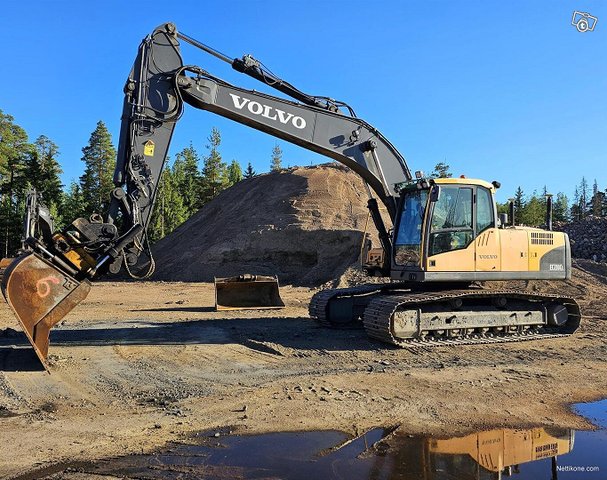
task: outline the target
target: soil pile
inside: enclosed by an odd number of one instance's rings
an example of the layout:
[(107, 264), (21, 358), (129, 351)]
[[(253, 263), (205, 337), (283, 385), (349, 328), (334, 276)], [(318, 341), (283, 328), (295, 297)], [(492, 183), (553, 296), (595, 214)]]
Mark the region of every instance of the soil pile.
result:
[(566, 232), (569, 236), (572, 249), (572, 255), (576, 258), (590, 259), (595, 261), (604, 262), (607, 260), (607, 218), (594, 216), (589, 216), (587, 218), (569, 223), (556, 225), (555, 229)]
[[(367, 194), (362, 181), (355, 173), (337, 164), (327, 164), (313, 167), (298, 168), (262, 175), (242, 181), (222, 193), (177, 229), (153, 246), (158, 267), (154, 279), (171, 281), (212, 281), (214, 277), (223, 277), (249, 273), (264, 275), (277, 274), (281, 283), (306, 286), (317, 286), (339, 277), (358, 259), (368, 214)], [(375, 245), (379, 245), (372, 222), (367, 226)]]

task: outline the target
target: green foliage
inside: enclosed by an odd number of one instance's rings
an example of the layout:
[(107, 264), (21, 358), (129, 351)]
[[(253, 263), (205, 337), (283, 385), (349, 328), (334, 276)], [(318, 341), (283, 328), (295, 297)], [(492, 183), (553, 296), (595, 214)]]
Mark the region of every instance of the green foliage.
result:
[(227, 173), (228, 185), (231, 186), (237, 183), (243, 179), (243, 175), (241, 165), (235, 160), (233, 160), (227, 168)]
[(560, 222), (565, 222), (569, 220), (569, 214), (568, 197), (560, 191), (554, 199), (553, 204), (553, 220)]
[(539, 227), (545, 225), (546, 213), (546, 201), (544, 196), (538, 196), (535, 190), (530, 197), (526, 199), (523, 209), (520, 216), (520, 222), (525, 225)]
[(201, 206), (207, 203), (217, 196), (220, 192), (228, 186), (227, 170), (226, 165), (222, 160), (221, 154), (218, 149), (221, 142), (221, 136), (219, 130), (213, 126), (211, 134), (208, 138), (209, 144), (207, 147), (210, 153), (205, 157), (203, 169), (200, 194), (200, 202)]
[(67, 191), (63, 196), (63, 201), (59, 210), (60, 216), (65, 224), (70, 223), (76, 219), (85, 216), (85, 207), (83, 194), (79, 184), (72, 180)]
[(22, 222), (25, 205), (25, 197), (28, 186), (26, 163), (33, 154), (33, 147), (28, 141), (27, 133), (19, 126), (14, 123), (14, 118), (0, 110), (0, 244), (2, 248), (2, 255), (6, 257), (15, 253), (21, 247)]
[(159, 184), (159, 188), (157, 192), (155, 208), (152, 216), (148, 232), (151, 242), (157, 241), (172, 232), (190, 216), (186, 207), (179, 183), (176, 179), (180, 176), (176, 174), (175, 163), (178, 169), (182, 169), (183, 165), (176, 161), (172, 168), (167, 164), (164, 169)]
[(604, 206), (605, 204), (605, 192), (599, 191), (597, 180), (595, 178), (593, 185), (592, 196), (588, 204), (588, 209), (591, 214), (597, 216), (601, 216), (605, 214)]
[(62, 170), (57, 158), (59, 152), (57, 145), (44, 135), (41, 135), (35, 140), (32, 151), (26, 163), (26, 174), (30, 184), (41, 196), (44, 204), (49, 208), (57, 226), (62, 224), (62, 204), (64, 200), (63, 186), (60, 177)]
[(280, 144), (276, 143), (272, 151), (271, 164), (271, 171), (274, 172), (280, 171), (282, 168), (282, 150), (279, 145)]
[(199, 156), (191, 143), (190, 146), (183, 149), (181, 152), (177, 153), (172, 172), (172, 180), (181, 193), (182, 202), (187, 212), (188, 217), (195, 213), (200, 207), (200, 190), (201, 176), (199, 170)]
[(251, 178), (257, 175), (256, 174), (256, 173), (252, 166), (251, 162), (248, 162), (247, 167), (244, 173), (244, 178), (247, 179)]
[(449, 171), (451, 167), (447, 164), (443, 162), (438, 162), (435, 166), (433, 171), (431, 175), (431, 177), (436, 178), (451, 178), (453, 174)]
[(113, 175), (115, 168), (115, 162), (116, 152), (111, 140), (111, 136), (104, 123), (100, 120), (91, 135), (87, 146), (82, 149), (83, 155), (81, 159), (85, 164), (85, 169), (84, 173), (80, 178), (80, 187), (82, 192), (84, 205), (84, 211), (87, 217), (94, 212), (103, 213), (108, 209), (111, 191), (114, 189), (113, 180)]

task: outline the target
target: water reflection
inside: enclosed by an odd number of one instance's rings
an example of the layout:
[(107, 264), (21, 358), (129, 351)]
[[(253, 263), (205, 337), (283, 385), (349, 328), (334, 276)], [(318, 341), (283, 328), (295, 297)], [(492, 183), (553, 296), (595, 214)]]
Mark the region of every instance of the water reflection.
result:
[(449, 438), (411, 436), (398, 431), (376, 428), (354, 439), (339, 431), (291, 432), (246, 436), (226, 435), (213, 432), (202, 433), (190, 444), (172, 444), (157, 453), (114, 458), (88, 463), (58, 465), (25, 475), (22, 479), (45, 478), (80, 479), (89, 475), (104, 475), (122, 478), (171, 479), (273, 479), (424, 480), (488, 480), (512, 478), (519, 480), (551, 479), (566, 480), (581, 478), (589, 480), (606, 478), (607, 464), (607, 400), (590, 404), (580, 404), (576, 408), (602, 428), (596, 431), (577, 431), (556, 428), (498, 429)]
[[(523, 471), (522, 465), (540, 460), (551, 459), (550, 463), (544, 462), (543, 477), (558, 478), (557, 457), (567, 454), (573, 449), (575, 432), (567, 429), (533, 428), (535, 429), (499, 429), (480, 432), (461, 437), (445, 439), (422, 439), (423, 448), (419, 455), (422, 457), (423, 473), (419, 478), (428, 479), (450, 478), (487, 480), (500, 479), (504, 476), (521, 475)], [(404, 441), (396, 448), (397, 452), (412, 450)]]
[(111, 475), (124, 478), (173, 479), (208, 479), (212, 478), (233, 479), (345, 479), (468, 480), (490, 480), (513, 476), (519, 480), (543, 478), (558, 479), (557, 458), (572, 452), (574, 441), (574, 431), (563, 429), (534, 428), (530, 429), (499, 429), (446, 439), (410, 436), (383, 429), (374, 429), (354, 439), (349, 439), (344, 433), (333, 431), (285, 433), (276, 433), (253, 436), (227, 436), (201, 435), (196, 444), (176, 444), (162, 452), (149, 455), (136, 455), (76, 466), (79, 473), (63, 468), (61, 478), (79, 478), (81, 474)]

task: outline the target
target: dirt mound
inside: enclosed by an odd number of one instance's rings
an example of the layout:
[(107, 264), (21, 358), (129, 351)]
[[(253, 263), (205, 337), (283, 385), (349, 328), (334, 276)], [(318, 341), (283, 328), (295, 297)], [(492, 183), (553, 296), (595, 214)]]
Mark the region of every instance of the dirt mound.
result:
[[(341, 276), (352, 263), (358, 258), (368, 213), (366, 205), (367, 195), (362, 181), (357, 175), (344, 167), (334, 164), (327, 164), (313, 167), (292, 169), (263, 175), (242, 181), (222, 193), (172, 233), (153, 246), (158, 268), (154, 279), (172, 281), (212, 281), (214, 277), (221, 277), (249, 273), (266, 275), (277, 274), (281, 283), (308, 286), (317, 286)], [(372, 233), (374, 244), (378, 245), (373, 225), (369, 222), (368, 230)]]

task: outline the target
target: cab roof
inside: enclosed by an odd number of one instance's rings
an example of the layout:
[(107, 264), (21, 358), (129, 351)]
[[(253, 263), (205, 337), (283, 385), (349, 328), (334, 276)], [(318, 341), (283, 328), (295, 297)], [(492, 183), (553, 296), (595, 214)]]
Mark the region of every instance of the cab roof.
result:
[(475, 185), (484, 187), (494, 192), (496, 189), (494, 185), (484, 180), (468, 178), (433, 178), (434, 182), (439, 185), (447, 185), (451, 184), (458, 185)]

